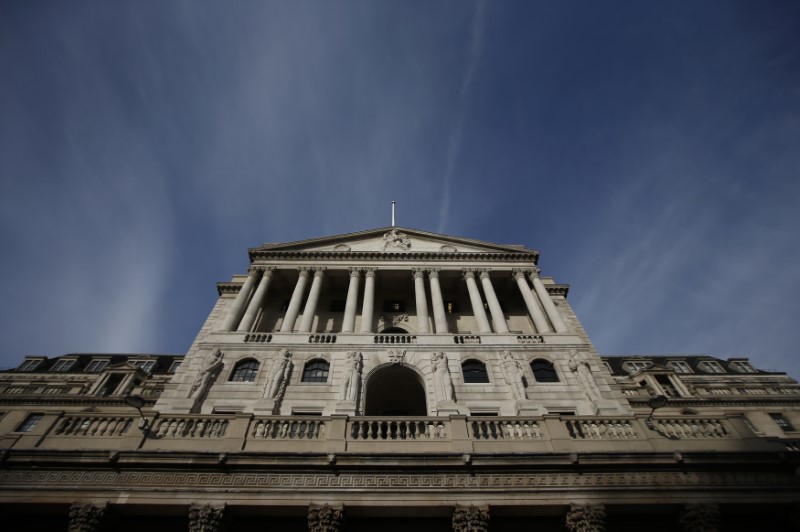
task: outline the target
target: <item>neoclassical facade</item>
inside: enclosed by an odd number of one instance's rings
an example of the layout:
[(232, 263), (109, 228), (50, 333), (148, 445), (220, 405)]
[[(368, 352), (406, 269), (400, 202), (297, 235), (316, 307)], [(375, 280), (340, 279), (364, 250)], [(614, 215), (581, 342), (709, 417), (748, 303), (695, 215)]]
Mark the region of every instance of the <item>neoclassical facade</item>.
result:
[(249, 249), (249, 270), (218, 285), (219, 298), (186, 355), (69, 355), (53, 358), (29, 356), (16, 369), (0, 373), (0, 505), (5, 513), (54, 529), (87, 530), (135, 529), (246, 530), (267, 527), (282, 530), (458, 530), (634, 530), (751, 530), (768, 519), (779, 530), (792, 530), (800, 518), (800, 433), (800, 385), (785, 374), (754, 369), (746, 359), (725, 360), (709, 356), (599, 356), (567, 300), (568, 287), (540, 274), (538, 252), (521, 246), (496, 244), (394, 227)]

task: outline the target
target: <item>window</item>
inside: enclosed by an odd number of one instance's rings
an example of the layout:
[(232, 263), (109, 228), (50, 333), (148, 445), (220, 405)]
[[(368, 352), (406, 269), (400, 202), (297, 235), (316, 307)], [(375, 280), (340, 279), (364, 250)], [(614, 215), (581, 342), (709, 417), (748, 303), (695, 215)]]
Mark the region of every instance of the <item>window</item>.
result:
[(181, 365), (181, 361), (174, 361), (170, 367), (167, 373), (174, 374), (180, 366)]
[(783, 414), (779, 413), (769, 413), (770, 416), (781, 429), (785, 432), (792, 432), (796, 430), (793, 426)]
[(329, 364), (327, 361), (320, 359), (309, 361), (305, 366), (302, 378), (302, 382), (327, 382), (329, 371)]
[(62, 359), (56, 361), (54, 365), (51, 367), (50, 371), (55, 372), (68, 372), (73, 365), (75, 361), (74, 359)]
[(670, 379), (668, 375), (659, 374), (661, 375), (656, 375), (656, 380), (666, 396), (669, 397), (678, 397), (679, 395), (675, 387)]
[(536, 382), (544, 383), (545, 382), (561, 382), (552, 363), (543, 359), (536, 359), (531, 362), (531, 368)]
[(332, 300), (330, 303), (330, 312), (344, 312), (346, 304), (347, 303), (343, 300)]
[(453, 301), (448, 301), (446, 302), (445, 303), (445, 307), (447, 314), (451, 314), (456, 313), (459, 311), (457, 304)]
[(230, 382), (255, 382), (257, 372), (260, 364), (254, 359), (246, 359), (238, 362), (231, 373)]
[(746, 361), (732, 361), (728, 364), (729, 368), (730, 368), (739, 373), (756, 373), (756, 370)]
[(635, 373), (653, 365), (651, 361), (640, 360), (638, 361), (627, 361), (624, 363), (624, 367), (627, 372), (631, 374)]
[(692, 373), (691, 369), (687, 362), (683, 361), (669, 361), (668, 366), (674, 370), (676, 374), (677, 373), (685, 374)]
[(40, 364), (43, 360), (37, 359), (33, 360), (27, 360), (20, 365), (17, 369), (17, 371), (27, 372), (31, 372), (35, 370)]
[(465, 383), (489, 383), (488, 375), (485, 364), (478, 360), (470, 359), (472, 360), (467, 360), (462, 363), (462, 372)]
[(43, 418), (43, 414), (29, 414), (24, 421), (20, 424), (16, 430), (16, 432), (31, 432), (35, 428), (39, 421)]
[(107, 366), (108, 362), (107, 360), (93, 360), (86, 366), (85, 372), (96, 373), (100, 372)]
[(103, 384), (99, 390), (97, 391), (96, 396), (101, 397), (105, 397), (113, 394), (116, 389), (123, 380), (124, 375), (115, 373), (108, 376), (108, 377)]
[(131, 364), (135, 367), (139, 368), (148, 373), (150, 373), (155, 365), (155, 361), (149, 360), (151, 361), (143, 360), (131, 361)]
[(698, 363), (697, 367), (706, 373), (725, 373), (724, 369), (721, 366), (718, 362), (711, 360), (705, 360)]
[(405, 304), (403, 301), (395, 300), (384, 301), (384, 312), (405, 312)]

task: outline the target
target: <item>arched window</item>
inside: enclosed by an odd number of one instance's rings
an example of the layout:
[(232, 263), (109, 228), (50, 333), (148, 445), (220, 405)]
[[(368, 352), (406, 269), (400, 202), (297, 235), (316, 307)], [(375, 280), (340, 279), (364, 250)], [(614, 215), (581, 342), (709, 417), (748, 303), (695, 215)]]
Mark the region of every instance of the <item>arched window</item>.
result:
[(327, 361), (320, 359), (316, 359), (306, 363), (303, 373), (302, 382), (327, 382), (329, 373), (329, 364)]
[(236, 364), (229, 380), (232, 382), (254, 382), (256, 378), (256, 374), (258, 370), (259, 364), (255, 359), (245, 359), (240, 361)]
[(465, 383), (489, 383), (489, 380), (485, 364), (478, 360), (472, 359), (462, 362), (462, 371)]
[(531, 362), (531, 367), (534, 377), (537, 382), (560, 382), (558, 375), (552, 363), (543, 359), (536, 359)]

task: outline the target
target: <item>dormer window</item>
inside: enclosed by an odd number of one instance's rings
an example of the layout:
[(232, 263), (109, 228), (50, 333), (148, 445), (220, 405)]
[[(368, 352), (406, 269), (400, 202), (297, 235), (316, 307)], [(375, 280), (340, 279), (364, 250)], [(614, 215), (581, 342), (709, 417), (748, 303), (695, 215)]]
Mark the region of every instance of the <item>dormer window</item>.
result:
[(70, 370), (75, 363), (75, 359), (60, 359), (51, 367), (50, 371), (55, 372), (66, 372)]
[(630, 374), (636, 373), (651, 366), (652, 366), (652, 362), (647, 360), (633, 360), (627, 361), (623, 364), (624, 369)]
[(675, 371), (675, 373), (686, 374), (693, 373), (688, 363), (684, 361), (669, 361), (667, 365)]
[(728, 367), (739, 373), (756, 373), (756, 370), (746, 361), (732, 361), (728, 363)]
[(133, 366), (143, 370), (147, 373), (151, 372), (156, 362), (152, 360), (138, 360), (136, 361), (132, 361), (130, 362)]
[(171, 365), (168, 371), (169, 374), (174, 374), (180, 366), (182, 361), (174, 361)]
[(92, 373), (98, 373), (104, 370), (108, 363), (108, 360), (93, 360), (85, 367), (85, 372)]
[(43, 360), (40, 359), (30, 359), (22, 363), (17, 369), (17, 371), (24, 372), (31, 372), (36, 370)]
[(717, 361), (709, 360), (703, 360), (698, 363), (697, 366), (699, 369), (706, 373), (714, 373), (716, 374), (725, 373), (725, 372), (721, 365)]

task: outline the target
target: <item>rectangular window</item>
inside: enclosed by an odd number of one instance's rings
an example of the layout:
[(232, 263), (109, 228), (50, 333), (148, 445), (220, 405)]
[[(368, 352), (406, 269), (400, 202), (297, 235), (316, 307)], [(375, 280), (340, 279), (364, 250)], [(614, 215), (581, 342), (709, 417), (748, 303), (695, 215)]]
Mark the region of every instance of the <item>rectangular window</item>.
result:
[(17, 369), (17, 371), (26, 372), (30, 372), (35, 370), (39, 365), (42, 361), (38, 359), (34, 360), (27, 360), (20, 365)]
[(625, 361), (624, 366), (628, 372), (628, 373), (632, 374), (651, 366), (653, 362), (649, 361)]
[(781, 429), (785, 432), (793, 432), (796, 430), (793, 426), (783, 414), (779, 413), (769, 413), (770, 416)]
[(155, 364), (155, 361), (133, 361), (132, 364), (134, 366), (141, 369), (149, 374), (151, 372)]
[(105, 397), (113, 394), (117, 387), (122, 382), (124, 375), (120, 374), (110, 374), (102, 386), (97, 392), (95, 396), (101, 397)]
[(730, 368), (739, 373), (756, 373), (756, 371), (748, 362), (744, 361), (732, 361), (728, 364)]
[(332, 300), (330, 303), (330, 312), (344, 312), (346, 304), (345, 300)]
[(182, 361), (174, 361), (170, 367), (168, 373), (173, 374), (175, 373), (180, 366)]
[(86, 366), (85, 372), (93, 373), (97, 373), (102, 371), (106, 366), (109, 362), (106, 360), (93, 360)]
[(683, 361), (671, 361), (667, 364), (677, 373), (685, 374), (692, 373), (691, 369), (687, 362)]
[(395, 300), (384, 301), (384, 312), (405, 312), (405, 304), (403, 301)]
[(17, 427), (16, 432), (31, 432), (36, 426), (43, 417), (43, 414), (29, 414), (23, 422)]
[(709, 360), (705, 360), (698, 363), (698, 368), (700, 368), (703, 372), (708, 373), (715, 373), (717, 374), (726, 372), (724, 370), (718, 362)]
[(67, 360), (61, 359), (63, 360), (59, 360), (52, 366), (51, 371), (56, 372), (68, 372), (76, 360)]

